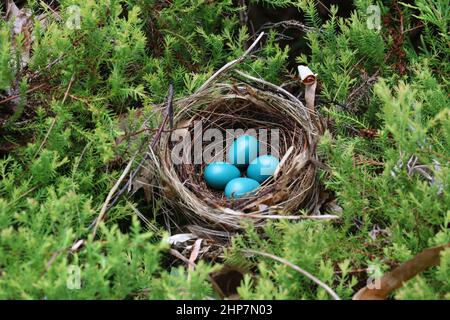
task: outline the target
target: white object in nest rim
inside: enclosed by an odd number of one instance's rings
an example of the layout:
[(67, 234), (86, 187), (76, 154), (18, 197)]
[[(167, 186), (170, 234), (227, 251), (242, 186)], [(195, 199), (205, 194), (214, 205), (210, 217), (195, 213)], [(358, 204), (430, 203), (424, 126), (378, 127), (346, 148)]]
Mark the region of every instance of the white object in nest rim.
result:
[(316, 81), (317, 74), (314, 74), (309, 67), (303, 65), (299, 65), (298, 68), (299, 75), (303, 84), (307, 85), (311, 85), (312, 84)]

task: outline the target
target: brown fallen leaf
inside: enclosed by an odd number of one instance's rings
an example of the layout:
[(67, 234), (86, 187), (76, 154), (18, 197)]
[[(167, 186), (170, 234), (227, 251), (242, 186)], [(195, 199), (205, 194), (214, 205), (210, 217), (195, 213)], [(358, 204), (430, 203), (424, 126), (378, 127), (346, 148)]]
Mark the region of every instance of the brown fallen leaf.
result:
[(439, 265), (440, 261), (440, 252), (445, 249), (450, 247), (450, 243), (445, 245), (426, 249), (388, 273), (382, 276), (379, 283), (379, 288), (370, 288), (367, 286), (361, 289), (353, 296), (353, 300), (385, 300), (391, 292), (403, 286), (404, 283), (425, 270), (430, 267)]

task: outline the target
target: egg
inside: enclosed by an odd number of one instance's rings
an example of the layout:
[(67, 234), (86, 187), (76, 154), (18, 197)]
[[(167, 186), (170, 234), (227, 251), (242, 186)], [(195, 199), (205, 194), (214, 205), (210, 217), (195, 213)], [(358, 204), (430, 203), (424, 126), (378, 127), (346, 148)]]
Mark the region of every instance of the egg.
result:
[(255, 137), (248, 135), (243, 135), (236, 139), (232, 144), (229, 149), (227, 153), (227, 159), (230, 163), (242, 168), (246, 167), (250, 162), (258, 156), (259, 142)]
[(253, 195), (252, 191), (258, 188), (260, 185), (257, 181), (249, 178), (236, 178), (230, 181), (229, 181), (225, 188), (225, 196), (230, 199), (231, 198), (240, 198), (244, 196), (248, 196)]
[(240, 170), (235, 166), (229, 163), (225, 162), (212, 162), (205, 168), (204, 173), (204, 177), (207, 184), (214, 189), (223, 190), (229, 181), (230, 181), (241, 176)]
[(248, 177), (257, 181), (261, 183), (273, 175), (279, 164), (279, 159), (271, 155), (264, 155), (259, 157), (258, 157), (251, 162), (247, 169), (247, 175)]

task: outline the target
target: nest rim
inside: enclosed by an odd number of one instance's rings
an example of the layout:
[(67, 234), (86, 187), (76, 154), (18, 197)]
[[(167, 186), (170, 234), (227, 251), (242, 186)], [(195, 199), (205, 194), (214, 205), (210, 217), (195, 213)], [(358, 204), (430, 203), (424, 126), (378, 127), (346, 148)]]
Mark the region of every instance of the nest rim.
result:
[[(312, 118), (316, 116), (295, 97), (280, 87), (236, 70), (239, 78), (233, 77), (233, 81), (214, 82), (191, 95), (174, 101), (175, 111), (173, 120), (176, 128), (187, 127), (190, 133), (190, 125), (204, 113), (209, 113), (211, 120), (211, 109), (224, 107), (223, 102), (235, 102), (244, 103), (243, 108), (256, 107), (256, 112), (265, 111), (276, 115), (275, 119), (281, 120), (283, 146), (279, 153), (280, 164), (274, 176), (262, 183), (255, 196), (237, 200), (225, 200), (223, 196), (219, 197), (206, 187), (202, 175), (205, 163), (196, 168), (193, 164), (194, 170), (183, 165), (181, 169), (171, 161), (170, 155), (172, 151), (169, 133), (161, 136), (159, 143), (154, 149), (150, 148), (150, 163), (153, 184), (160, 188), (156, 193), (163, 197), (170, 212), (174, 209), (187, 217), (190, 222), (210, 229), (241, 230), (248, 224), (248, 218), (256, 226), (262, 226), (268, 217), (283, 217), (290, 213), (298, 214), (302, 210), (310, 212), (317, 206), (318, 192), (315, 161), (317, 160), (316, 147), (320, 129)], [(268, 122), (263, 119), (253, 118), (248, 120), (251, 124), (260, 123), (266, 125), (270, 123), (280, 127), (280, 122)], [(213, 124), (217, 125), (217, 121), (211, 123), (203, 131)], [(196, 184), (201, 188), (193, 188)], [(294, 142), (300, 142), (301, 146)], [(231, 118), (232, 114), (225, 119)], [(187, 173), (191, 169), (191, 174)]]

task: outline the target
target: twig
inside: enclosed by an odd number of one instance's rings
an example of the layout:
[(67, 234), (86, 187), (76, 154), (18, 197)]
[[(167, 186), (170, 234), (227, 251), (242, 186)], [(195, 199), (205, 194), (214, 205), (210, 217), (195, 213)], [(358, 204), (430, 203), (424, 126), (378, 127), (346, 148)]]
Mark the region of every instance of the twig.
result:
[(174, 249), (170, 249), (169, 252), (171, 254), (177, 258), (181, 260), (187, 264), (191, 267), (196, 267), (196, 264), (192, 262), (191, 262), (179, 252), (178, 251)]
[(262, 25), (259, 30), (261, 31), (263, 30), (281, 27), (285, 29), (296, 29), (304, 32), (308, 32), (315, 28), (312, 28), (307, 26), (300, 22), (296, 20), (287, 20), (283, 21), (273, 23), (269, 22), (268, 22)]
[(169, 123), (170, 129), (172, 129), (174, 128), (173, 111), (173, 90), (173, 86), (171, 83), (169, 86), (169, 93), (167, 105), (167, 112), (169, 119)]
[(276, 215), (278, 214), (269, 215), (253, 213), (244, 213), (237, 211), (236, 211), (229, 209), (224, 209), (227, 214), (245, 217), (245, 218), (268, 219), (276, 219), (299, 220), (304, 220), (302, 219), (311, 220), (331, 220), (340, 219), (341, 217), (340, 216), (327, 214), (321, 215)]
[(158, 231), (158, 228), (154, 225), (138, 210), (132, 203), (127, 200), (126, 199), (127, 204), (131, 207), (136, 214), (146, 225), (148, 229), (154, 232)]
[(255, 47), (264, 35), (264, 31), (263, 33), (262, 31), (256, 39), (244, 53), (243, 55), (236, 59), (227, 63), (217, 71), (206, 81), (203, 84), (197, 91), (197, 93), (202, 91), (209, 86), (209, 84), (215, 80), (221, 74), (232, 68), (233, 66), (242, 62), (245, 58)]
[(44, 271), (41, 276), (42, 277), (50, 268), (56, 260), (66, 249), (61, 249), (54, 252), (51, 257), (46, 264)]
[(169, 95), (166, 110), (167, 108), (167, 110), (164, 117), (162, 122), (157, 132), (156, 133), (151, 145), (152, 150), (156, 145), (160, 138), (164, 128), (169, 116), (169, 110), (172, 108), (173, 92), (172, 84), (170, 84), (169, 89)]
[(332, 220), (339, 219), (342, 217), (335, 215), (331, 215), (327, 214), (323, 215), (302, 215), (298, 216), (278, 215), (273, 215), (253, 214), (249, 213), (247, 214), (242, 214), (243, 217), (255, 218), (266, 219), (273, 219), (300, 220)]
[(64, 52), (63, 54), (62, 54), (54, 60), (48, 64), (43, 68), (32, 73), (28, 78), (28, 82), (30, 82), (34, 80), (39, 77), (42, 73), (44, 71), (48, 70), (55, 65), (61, 61), (66, 55)]
[(416, 26), (403, 31), (403, 33), (405, 33), (413, 31), (420, 28), (424, 27), (426, 25), (423, 23), (418, 23), (420, 24)]
[(107, 211), (109, 203), (122, 181), (124, 179), (131, 169), (131, 167), (134, 162), (135, 156), (133, 156), (133, 157), (128, 164), (122, 174), (113, 187), (109, 192), (107, 197), (95, 222), (95, 224), (93, 232), (93, 238), (95, 238), (100, 222), (102, 221)]
[[(37, 157), (37, 156), (41, 151), (47, 141), (50, 134), (53, 129), (54, 126), (58, 117), (57, 114), (53, 119), (51, 124), (44, 138), (34, 156), (33, 159)], [(72, 74), (72, 76), (70, 80), (64, 95), (62, 102), (62, 104), (64, 104), (66, 100), (74, 80), (74, 75), (76, 74)]]
[(48, 261), (42, 274), (41, 273), (41, 277), (44, 276), (59, 256), (63, 253), (70, 252), (68, 253), (73, 253), (79, 250), (85, 242), (85, 240), (78, 240), (71, 246), (72, 247), (59, 249), (53, 253)]
[[(303, 106), (303, 103), (288, 91), (282, 88), (264, 80), (252, 76), (239, 70), (234, 70), (237, 74), (250, 80), (258, 82), (262, 84), (270, 89), (275, 90), (276, 93), (280, 93), (284, 95), (301, 106)], [(305, 119), (311, 120), (310, 119), (310, 114), (309, 112), (305, 112), (302, 107), (302, 112), (304, 115)]]
[(332, 289), (327, 285), (317, 278), (305, 270), (301, 268), (287, 260), (269, 253), (261, 252), (253, 250), (245, 249), (247, 250), (239, 250), (245, 253), (249, 253), (255, 255), (259, 255), (270, 258), (274, 260), (284, 264), (289, 267), (297, 271), (305, 276), (314, 282), (319, 286), (325, 290), (327, 292), (336, 300), (341, 300), (335, 291)]
[(52, 8), (51, 7), (51, 6), (46, 3), (42, 1), (39, 3), (44, 7), (51, 11), (54, 17), (57, 21), (61, 21), (62, 19), (60, 14)]
[(347, 105), (352, 105), (363, 97), (374, 83), (376, 82), (379, 76), (379, 71), (378, 69), (375, 73), (366, 79), (357, 87), (353, 89), (352, 90), (348, 96), (347, 103)]
[[(42, 83), (32, 88), (27, 90), (25, 93), (26, 94), (28, 94), (35, 91), (44, 86), (48, 84), (46, 83)], [(0, 101), (0, 104), (3, 104), (9, 101), (16, 99), (16, 98), (20, 97), (20, 94), (16, 94), (18, 95), (13, 95), (6, 98)]]
[(58, 63), (64, 58), (66, 54), (61, 54), (61, 55), (40, 70), (38, 70), (31, 74), (28, 79), (28, 82), (32, 82), (34, 80), (39, 77), (42, 72), (50, 69), (50, 68)]

